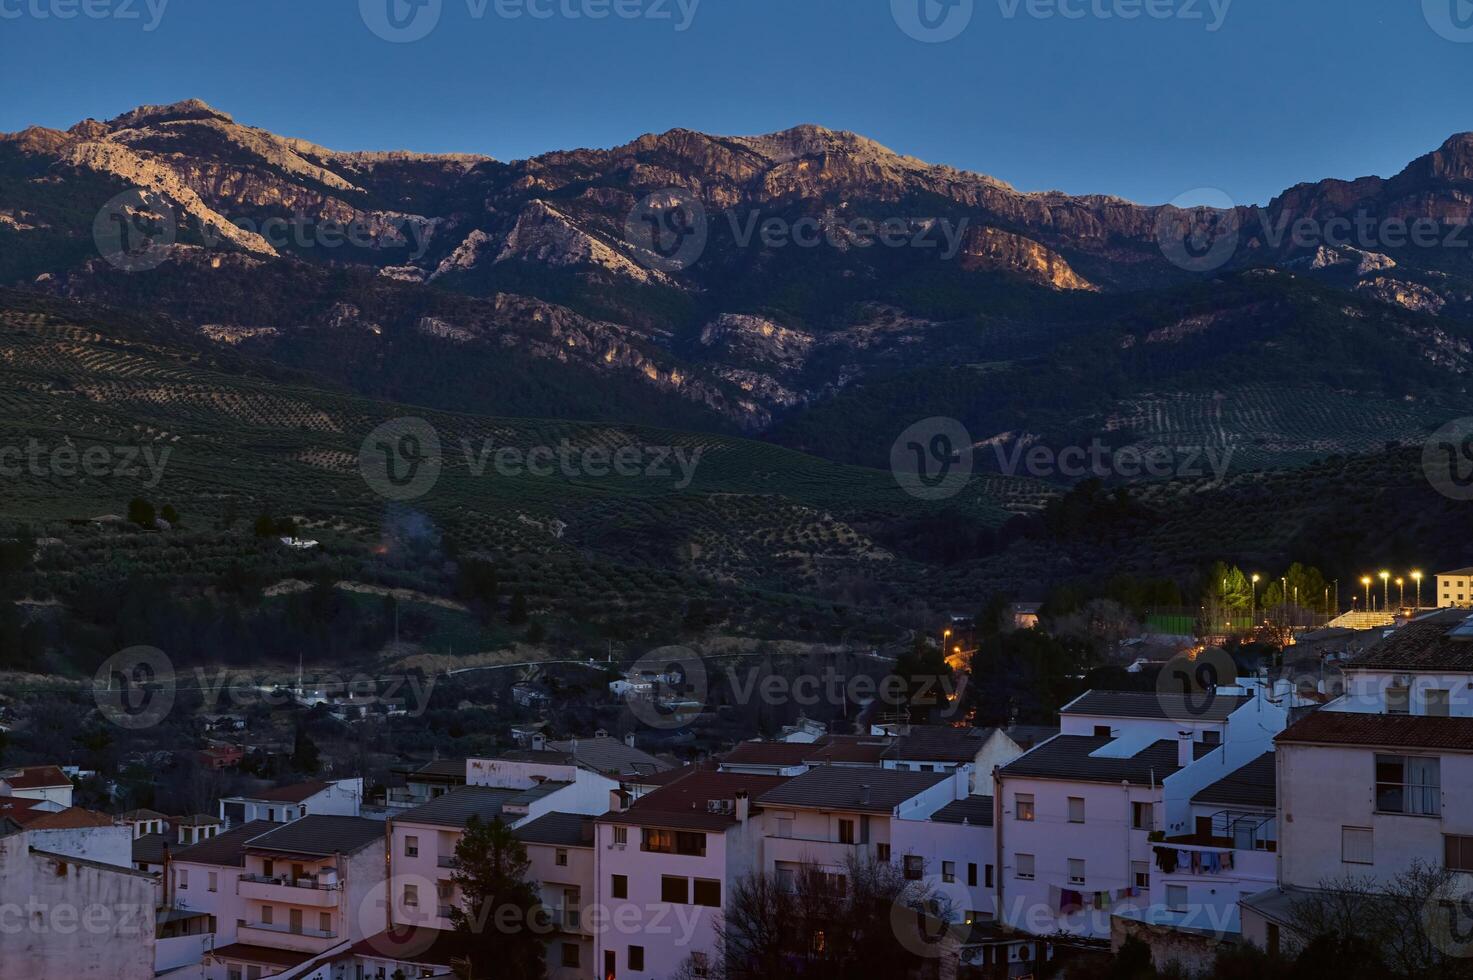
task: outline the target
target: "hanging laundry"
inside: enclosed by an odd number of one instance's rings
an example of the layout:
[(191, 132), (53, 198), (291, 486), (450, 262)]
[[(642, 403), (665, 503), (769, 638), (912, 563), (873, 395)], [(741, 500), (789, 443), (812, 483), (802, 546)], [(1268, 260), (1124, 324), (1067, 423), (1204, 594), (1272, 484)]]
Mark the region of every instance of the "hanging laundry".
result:
[(1193, 874), (1202, 874), (1202, 852), (1198, 851), (1182, 851), (1179, 857), (1179, 861), (1189, 866)]
[(1081, 910), (1085, 905), (1084, 895), (1077, 891), (1062, 888), (1060, 895), (1060, 902), (1059, 909), (1062, 914), (1069, 914)]
[(1163, 873), (1170, 874), (1175, 873), (1178, 863), (1178, 856), (1179, 852), (1175, 849), (1158, 846), (1154, 848), (1157, 866)]

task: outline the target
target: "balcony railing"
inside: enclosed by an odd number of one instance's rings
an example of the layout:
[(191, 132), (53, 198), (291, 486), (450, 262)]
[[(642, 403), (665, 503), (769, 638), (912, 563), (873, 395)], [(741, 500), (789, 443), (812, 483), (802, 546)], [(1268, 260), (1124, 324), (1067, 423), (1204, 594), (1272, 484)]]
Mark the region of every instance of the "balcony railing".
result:
[(448, 869), (457, 869), (460, 863), (458, 858), (453, 855), (447, 856), (440, 856), (437, 861), (438, 867)]
[(247, 921), (243, 924), (247, 928), (261, 930), (286, 935), (293, 935), (321, 939), (337, 939), (337, 932), (314, 929), (303, 926), (295, 927), (289, 924), (254, 922)]
[(318, 877), (309, 877), (293, 878), (289, 876), (269, 876), (253, 874), (241, 874), (239, 880), (248, 882), (271, 885), (318, 890), (335, 890), (341, 887), (340, 883), (335, 878), (331, 880), (323, 880)]

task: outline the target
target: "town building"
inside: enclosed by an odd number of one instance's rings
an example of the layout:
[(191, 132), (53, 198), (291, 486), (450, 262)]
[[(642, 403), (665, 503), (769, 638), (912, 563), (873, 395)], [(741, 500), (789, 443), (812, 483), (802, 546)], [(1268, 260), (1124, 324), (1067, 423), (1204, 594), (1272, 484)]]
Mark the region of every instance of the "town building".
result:
[(308, 815), (359, 816), (363, 801), (363, 781), (361, 777), (328, 781), (314, 781), (262, 790), (253, 793), (223, 798), (219, 802), (219, 816), (227, 828), (255, 820), (282, 823), (287, 823)]
[(1436, 574), (1436, 605), (1442, 608), (1473, 608), (1473, 567), (1466, 567)]
[(52, 765), (41, 765), (0, 770), (0, 795), (47, 801), (65, 808), (73, 805), (73, 783), (59, 767)]

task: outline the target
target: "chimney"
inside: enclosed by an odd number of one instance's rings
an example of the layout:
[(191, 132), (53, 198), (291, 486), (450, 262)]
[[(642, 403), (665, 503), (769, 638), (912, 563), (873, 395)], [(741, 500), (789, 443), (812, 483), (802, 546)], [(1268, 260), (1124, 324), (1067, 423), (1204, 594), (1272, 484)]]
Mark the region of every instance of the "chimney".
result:
[(1190, 765), (1194, 760), (1194, 745), (1192, 732), (1179, 732), (1178, 739), (1178, 766), (1184, 768)]
[(742, 790), (735, 793), (735, 815), (738, 822), (745, 825), (748, 821), (750, 816), (750, 801), (748, 791)]
[(627, 747), (631, 748), (635, 748), (635, 734), (632, 732), (625, 734), (624, 741)]
[(867, 805), (870, 803), (871, 795), (871, 788), (869, 784), (865, 784), (860, 787), (859, 803), (863, 805)]
[(967, 799), (971, 794), (971, 780), (972, 766), (968, 764), (957, 765), (953, 778), (954, 800), (958, 801)]

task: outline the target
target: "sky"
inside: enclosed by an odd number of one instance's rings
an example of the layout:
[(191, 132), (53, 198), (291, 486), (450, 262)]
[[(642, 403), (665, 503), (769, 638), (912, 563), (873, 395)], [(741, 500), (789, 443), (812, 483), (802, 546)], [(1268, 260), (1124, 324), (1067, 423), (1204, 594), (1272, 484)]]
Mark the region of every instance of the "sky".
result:
[(244, 123), (338, 148), (480, 152), (510, 161), (554, 149), (615, 146), (644, 133), (682, 127), (720, 134), (755, 134), (810, 123), (862, 133), (902, 153), (996, 176), (1022, 189), (1111, 194), (1144, 203), (1218, 201), (1218, 189), (1238, 204), (1262, 203), (1298, 181), (1394, 173), (1456, 132), (1473, 130), (1473, 0), (0, 0), (0, 132), (35, 124), (65, 128), (86, 117), (109, 118), (137, 105), (200, 98)]

